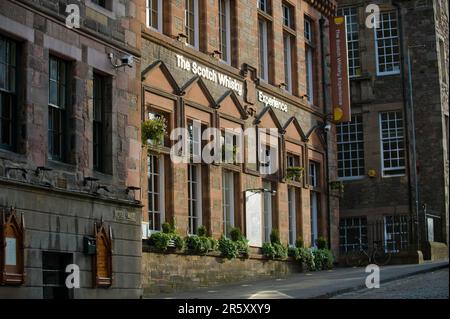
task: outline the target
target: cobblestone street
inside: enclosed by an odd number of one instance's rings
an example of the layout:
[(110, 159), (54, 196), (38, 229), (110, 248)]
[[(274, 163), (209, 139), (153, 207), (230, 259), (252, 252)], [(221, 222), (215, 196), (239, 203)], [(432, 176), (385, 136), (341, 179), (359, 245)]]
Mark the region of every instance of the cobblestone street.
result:
[(365, 289), (337, 296), (333, 299), (449, 299), (449, 268), (427, 273), (421, 274), (387, 283), (381, 285), (379, 289), (373, 289), (371, 290)]

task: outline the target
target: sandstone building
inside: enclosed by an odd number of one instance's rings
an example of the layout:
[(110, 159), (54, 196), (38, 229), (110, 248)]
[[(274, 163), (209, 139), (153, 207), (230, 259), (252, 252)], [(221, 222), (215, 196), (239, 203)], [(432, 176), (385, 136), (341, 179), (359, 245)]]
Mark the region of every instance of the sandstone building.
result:
[[(339, 178), (345, 182), (345, 194), (340, 203), (340, 245), (342, 253), (370, 244), (374, 240), (381, 240), (387, 251), (399, 251), (405, 249), (422, 250), (426, 258), (431, 258), (431, 250), (440, 247), (446, 252), (446, 247), (435, 242), (448, 244), (449, 176), (448, 137), (448, 0), (408, 1), (363, 1), (341, 0), (338, 4), (338, 14), (347, 16), (347, 31), (352, 103), (352, 122), (337, 126), (338, 165), (337, 171)], [(367, 26), (366, 7), (374, 4), (378, 5), (380, 10), (378, 30)], [(373, 234), (375, 225), (381, 226), (377, 235)]]
[[(140, 297), (141, 239), (141, 206), (135, 199), (129, 187), (139, 186), (140, 130), (140, 25), (136, 17), (140, 1), (110, 0), (63, 1), (8, 0), (0, 2), (0, 223), (0, 298), (136, 298)], [(71, 264), (78, 265), (80, 272), (80, 289), (68, 290), (65, 285), (66, 267)], [(112, 64), (119, 64), (123, 56), (134, 56), (134, 66), (115, 68)], [(69, 19), (70, 29), (66, 23), (68, 15), (77, 12), (81, 13), (79, 29), (74, 24), (77, 17)], [(96, 239), (97, 247), (87, 245)], [(113, 54), (112, 63), (108, 54)]]

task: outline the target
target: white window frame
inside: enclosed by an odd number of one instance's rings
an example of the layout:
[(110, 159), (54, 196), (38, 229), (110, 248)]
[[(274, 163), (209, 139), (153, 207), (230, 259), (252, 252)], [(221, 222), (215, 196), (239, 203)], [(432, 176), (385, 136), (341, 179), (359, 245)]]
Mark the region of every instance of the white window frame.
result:
[(292, 77), (292, 36), (288, 34), (283, 35), (284, 51), (284, 59), (285, 71), (286, 91), (292, 94), (292, 89), (293, 84)]
[[(404, 117), (402, 112), (398, 110), (391, 111), (379, 112), (379, 130), (381, 161), (382, 173), (382, 177), (385, 178), (405, 176), (406, 172), (406, 148), (407, 148), (406, 144), (404, 128), (402, 125), (401, 129), (402, 135), (398, 137), (398, 134), (394, 137), (383, 138), (382, 117), (383, 114), (396, 113), (396, 121), (398, 119), (397, 114), (401, 114), (402, 123), (404, 123)], [(401, 166), (391, 167), (386, 168), (384, 162), (385, 160), (384, 155), (384, 151), (383, 142), (392, 140), (402, 140), (404, 145), (404, 157), (403, 157), (405, 165)], [(404, 172), (400, 174), (386, 174), (387, 170), (388, 171), (402, 170), (403, 168)], [(396, 129), (398, 133), (397, 121), (396, 124)], [(397, 159), (398, 160), (402, 159), (399, 156)], [(390, 153), (393, 150), (389, 149)], [(400, 149), (397, 149), (397, 153)]]
[[(193, 11), (194, 17), (194, 45), (193, 45), (188, 42), (186, 42), (187, 46), (198, 50), (199, 48), (199, 0), (193, 0), (192, 1), (194, 1), (194, 13)], [(185, 7), (185, 18), (184, 16), (185, 22), (185, 30), (188, 26), (187, 27), (188, 15), (188, 11)], [(187, 0), (190, 1), (191, 1), (191, 0)]]
[[(385, 252), (398, 252), (402, 249), (407, 248), (409, 243), (409, 237), (411, 234), (409, 233), (407, 216), (403, 215), (398, 216), (384, 216), (384, 244)], [(392, 228), (392, 232), (388, 233), (387, 229), (388, 225)], [(400, 230), (396, 233), (395, 227), (397, 224)], [(400, 243), (396, 242), (394, 239), (400, 237)], [(393, 245), (393, 248), (391, 249), (388, 248), (388, 245)], [(407, 240), (403, 240), (405, 235)], [(388, 223), (388, 219), (392, 219), (389, 221)], [(397, 246), (400, 245), (400, 247)]]
[[(291, 29), (293, 29), (293, 16), (292, 12), (293, 8), (287, 4), (286, 3), (282, 3), (282, 11), (283, 25)], [(287, 17), (286, 15), (287, 12)]]
[(151, 0), (146, 0), (146, 19), (147, 27), (153, 30), (160, 32), (162, 32), (163, 26), (163, 0), (158, 0), (157, 4), (158, 6), (157, 10), (158, 14), (157, 28), (154, 28), (151, 24), (151, 16), (152, 18), (151, 10), (150, 6)]
[(349, 73), (349, 77), (352, 78), (358, 77), (362, 74), (357, 74), (357, 70), (361, 71), (361, 62), (359, 44), (359, 25), (357, 7), (344, 7), (339, 9), (338, 14), (346, 17), (347, 37), (348, 65)]
[(306, 59), (307, 89), (307, 99), (310, 104), (314, 104), (314, 80), (313, 75), (314, 77), (313, 66), (313, 49), (308, 44), (306, 47)]
[[(340, 242), (339, 247), (340, 251), (344, 252), (355, 251), (359, 251), (362, 249), (367, 249), (368, 245), (368, 240), (367, 217), (348, 217), (346, 218), (341, 218), (340, 223), (339, 230)], [(350, 240), (348, 236), (348, 231), (351, 229), (357, 229), (359, 234), (360, 243), (353, 243), (353, 240)], [(363, 238), (363, 229), (365, 229), (365, 235)], [(341, 235), (341, 231), (343, 231), (344, 235)]]
[[(351, 122), (344, 122), (337, 125), (337, 134), (336, 132), (337, 140), (338, 164), (337, 168), (339, 180), (352, 180), (364, 178), (365, 174), (365, 162), (363, 121), (362, 114), (353, 114)], [(340, 176), (341, 169), (339, 167), (339, 162), (343, 162), (343, 168), (344, 176)], [(352, 170), (355, 168), (359, 171), (359, 175), (353, 175)], [(350, 175), (345, 176), (345, 170), (350, 168)], [(340, 146), (344, 147), (348, 145), (347, 150), (339, 150)], [(357, 152), (357, 158), (352, 157), (353, 152)], [(357, 166), (353, 167), (353, 160), (358, 162)], [(349, 154), (349, 159), (345, 159), (345, 154)], [(363, 161), (363, 166), (359, 165), (361, 160)], [(357, 138), (362, 133), (362, 139)], [(347, 140), (344, 142), (344, 136), (347, 136)], [(342, 153), (342, 159), (338, 158), (341, 153)], [(344, 127), (348, 130), (344, 134)], [(358, 130), (358, 126), (361, 126), (361, 131)]]
[[(270, 5), (269, 1), (271, 0), (258, 0), (257, 3), (257, 8), (266, 13), (269, 13)], [(263, 4), (264, 8), (263, 8), (261, 4)]]
[(310, 186), (314, 187), (318, 187), (320, 186), (319, 181), (318, 170), (317, 168), (319, 165), (320, 164), (314, 161), (310, 161), (309, 164), (309, 182)]
[[(231, 171), (224, 170), (222, 174), (222, 186), (223, 190), (222, 194), (223, 218), (224, 222), (223, 226), (223, 234), (227, 237), (230, 231), (235, 225), (234, 215), (235, 213), (234, 190), (234, 173)], [(228, 217), (229, 217), (229, 228), (228, 230), (227, 223)], [(229, 198), (225, 195), (228, 190)], [(227, 217), (227, 211), (229, 214)]]
[(224, 13), (225, 17), (225, 23), (226, 37), (225, 41), (226, 47), (226, 56), (225, 60), (223, 57), (224, 53), (223, 51), (222, 54), (221, 61), (225, 63), (230, 65), (231, 63), (231, 9), (230, 0), (219, 0), (219, 33), (220, 47), (222, 51), (222, 42), (223, 42), (221, 30), (220, 26), (221, 24), (221, 16), (220, 12), (221, 5), (221, 1), (224, 1), (225, 3)]
[[(150, 221), (148, 224), (148, 232), (150, 235), (154, 233), (162, 231), (162, 225), (165, 221), (165, 193), (164, 178), (165, 180), (164, 172), (165, 174), (164, 167), (164, 155), (157, 156), (159, 155), (148, 155), (147, 160), (148, 162), (149, 157), (153, 156), (158, 159), (158, 163), (159, 193), (159, 205), (160, 225), (161, 229), (157, 230), (158, 229), (150, 229)], [(147, 182), (151, 174), (152, 176), (152, 180), (151, 185), (154, 185), (153, 178), (154, 180), (154, 174), (152, 174), (148, 170), (147, 175)], [(151, 217), (152, 212), (150, 207), (148, 207), (149, 222)], [(154, 195), (154, 191), (150, 192), (148, 187), (147, 189), (148, 197), (150, 193)], [(153, 206), (154, 204), (154, 200), (152, 200)], [(155, 224), (153, 220), (153, 225)], [(147, 166), (148, 168), (148, 163)]]
[(272, 197), (272, 191), (271, 193), (272, 187), (271, 182), (265, 181), (263, 183), (263, 188), (268, 190), (270, 191), (264, 191), (263, 194), (263, 218), (262, 227), (263, 243), (268, 242), (270, 242), (270, 235), (272, 231), (273, 206)]
[[(202, 226), (202, 183), (201, 164), (188, 164), (188, 170), (191, 170), (192, 167), (196, 167), (196, 182), (195, 180), (197, 198), (193, 200), (197, 201), (196, 211), (193, 212), (191, 195), (192, 193), (192, 170), (190, 173), (191, 181), (188, 177), (188, 206), (188, 231), (189, 235), (195, 235), (197, 231), (198, 227)], [(191, 223), (193, 218), (197, 219), (197, 229), (192, 229), (192, 233), (191, 230), (192, 226)], [(191, 215), (192, 212), (196, 215)]]
[(297, 237), (297, 229), (296, 225), (297, 221), (296, 210), (296, 188), (294, 187), (288, 187), (288, 218), (289, 222), (288, 229), (288, 236), (289, 246), (295, 246)]
[[(374, 28), (375, 49), (376, 63), (376, 68), (377, 76), (383, 76), (400, 74), (401, 62), (400, 56), (401, 52), (400, 53), (401, 48), (400, 47), (399, 36), (398, 19), (396, 11), (389, 11), (385, 12), (380, 12), (380, 21), (375, 21), (375, 25), (379, 24), (379, 28)], [(381, 72), (380, 69), (380, 60), (379, 62), (380, 57), (378, 52), (379, 48), (378, 41), (386, 41), (389, 40), (396, 41), (398, 48), (398, 55), (391, 54), (393, 60), (396, 55), (398, 58), (397, 62), (398, 64), (398, 69), (390, 71), (385, 71)], [(386, 31), (383, 27), (384, 17), (387, 13), (389, 16), (389, 25), (392, 20), (390, 14), (395, 14), (395, 20), (397, 23), (396, 32), (397, 30), (397, 36), (393, 36), (378, 38), (378, 32), (381, 28), (383, 33)], [(390, 49), (393, 50), (394, 46), (389, 46)], [(392, 66), (394, 66), (394, 62), (391, 62)], [(388, 48), (386, 45), (384, 48)]]
[(269, 68), (268, 61), (268, 22), (264, 19), (259, 19), (258, 22), (259, 49), (259, 63), (260, 69), (259, 71), (260, 75), (260, 79), (265, 82), (268, 82), (268, 66)]

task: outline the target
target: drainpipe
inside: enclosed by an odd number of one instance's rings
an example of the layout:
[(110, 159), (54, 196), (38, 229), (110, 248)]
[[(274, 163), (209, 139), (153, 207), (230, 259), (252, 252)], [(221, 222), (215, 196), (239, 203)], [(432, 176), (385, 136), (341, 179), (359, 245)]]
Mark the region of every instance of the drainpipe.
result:
[[(326, 67), (327, 63), (325, 54), (324, 39), (324, 31), (326, 19), (322, 15), (319, 21), (320, 25), (320, 47), (322, 63), (322, 91), (325, 119), (324, 123), (326, 124), (326, 114), (330, 114), (331, 110), (328, 110), (327, 95), (327, 91), (326, 90), (327, 86), (326, 79)], [(325, 143), (326, 161), (325, 169), (326, 177), (326, 190), (327, 212), (327, 229), (328, 245), (331, 250), (331, 211), (330, 202), (331, 204), (330, 195), (329, 168), (329, 155), (328, 134), (325, 128), (323, 131)]]
[[(414, 204), (413, 206), (411, 175), (411, 167), (409, 159), (410, 155), (409, 154), (409, 120), (407, 102), (407, 89), (405, 85), (406, 80), (405, 75), (405, 64), (404, 47), (403, 24), (403, 20), (400, 3), (392, 0), (392, 5), (396, 7), (398, 19), (399, 33), (399, 39), (401, 47), (400, 53), (401, 61), (402, 92), (402, 96), (404, 112), (406, 119), (404, 122), (405, 124), (405, 133), (406, 131), (405, 140), (407, 146), (408, 144), (408, 163), (407, 167), (408, 185), (408, 191), (409, 209), (412, 214)], [(419, 231), (419, 220), (417, 218), (416, 222), (416, 241), (417, 249), (420, 250)], [(416, 211), (416, 219), (418, 216), (418, 211)], [(416, 170), (416, 167), (413, 169)]]

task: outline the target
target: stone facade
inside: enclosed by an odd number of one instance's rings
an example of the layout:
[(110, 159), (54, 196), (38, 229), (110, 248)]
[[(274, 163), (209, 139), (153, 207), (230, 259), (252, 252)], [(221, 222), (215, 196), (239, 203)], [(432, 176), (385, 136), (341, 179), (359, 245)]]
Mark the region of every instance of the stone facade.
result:
[[(9, 0), (0, 2), (0, 37), (17, 43), (18, 53), (17, 73), (21, 83), (17, 87), (16, 117), (13, 123), (13, 134), (17, 137), (13, 145), (7, 150), (0, 148), (0, 207), (14, 207), (19, 215), (23, 214), (25, 225), (24, 255), (25, 259), (25, 283), (20, 287), (0, 286), (0, 298), (44, 298), (48, 280), (44, 272), (44, 253), (58, 253), (80, 267), (80, 289), (75, 289), (72, 296), (76, 298), (139, 298), (141, 294), (141, 206), (126, 189), (130, 186), (139, 186), (141, 144), (139, 139), (140, 119), (140, 29), (136, 9), (141, 1), (107, 0), (105, 9), (91, 1), (39, 1), (35, 0), (17, 1)], [(63, 162), (50, 159), (48, 146), (49, 100), (49, 58), (50, 54), (67, 61), (69, 90)], [(95, 289), (93, 282), (93, 256), (83, 254), (83, 240), (85, 236), (94, 236), (94, 225), (103, 222), (112, 232), (112, 287)], [(104, 144), (109, 171), (101, 173), (93, 169), (94, 73), (109, 79), (107, 103), (109, 110), (106, 114), (109, 136)], [(66, 27), (66, 7), (74, 3), (80, 8), (81, 27), (72, 29)], [(119, 58), (126, 54), (134, 56), (134, 66), (115, 70), (108, 59), (110, 53)], [(59, 265), (58, 271), (64, 271), (64, 265)]]
[[(448, 1), (375, 1), (382, 13), (387, 12), (396, 12), (398, 26), (400, 57), (400, 71), (396, 74), (377, 76), (374, 30), (365, 26), (367, 15), (365, 8), (374, 1), (362, 1), (342, 0), (338, 2), (339, 8), (356, 8), (356, 29), (359, 33), (359, 51), (361, 70), (359, 75), (351, 79), (352, 113), (361, 115), (363, 124), (365, 173), (356, 179), (345, 180), (345, 194), (340, 206), (340, 218), (359, 217), (366, 217), (368, 225), (387, 216), (408, 216), (415, 221), (419, 215), (419, 239), (426, 259), (428, 233), (426, 216), (434, 219), (434, 240), (448, 244), (448, 211), (449, 207), (448, 186), (448, 38)], [(404, 174), (393, 177), (383, 177), (382, 153), (380, 143), (380, 126), (379, 113), (392, 110), (401, 111), (404, 120), (406, 164)], [(411, 70), (412, 92), (409, 88), (408, 61), (408, 50), (411, 58)], [(416, 243), (417, 237), (415, 228), (411, 238)], [(376, 173), (369, 177), (369, 171)]]
[[(315, 129), (307, 141), (304, 135), (321, 121), (330, 108), (324, 94), (328, 95), (329, 70), (322, 71), (324, 66), (320, 52), (320, 18), (324, 20), (323, 41), (325, 56), (328, 52), (328, 24), (323, 7), (302, 2), (291, 2), (295, 26), (292, 31), (283, 26), (281, 1), (273, 1), (268, 16), (260, 11), (255, 2), (231, 1), (231, 60), (229, 64), (224, 63), (214, 51), (219, 50), (219, 36), (218, 1), (199, 1), (199, 44), (197, 49), (183, 43), (185, 3), (181, 1), (164, 1), (162, 27), (158, 30), (143, 25), (142, 33), (143, 119), (148, 119), (148, 113), (164, 114), (169, 124), (169, 131), (175, 127), (187, 127), (188, 120), (199, 119), (207, 127), (273, 128), (277, 130), (281, 148), (278, 154), (282, 167), (273, 180), (260, 174), (257, 167), (247, 163), (240, 165), (213, 164), (201, 166), (202, 200), (201, 222), (213, 237), (218, 238), (224, 233), (223, 192), (222, 179), (224, 171), (234, 172), (234, 226), (239, 227), (246, 234), (245, 190), (263, 188), (263, 181), (270, 181), (276, 193), (273, 197), (272, 228), (279, 229), (282, 243), (287, 244), (289, 227), (288, 200), (288, 187), (294, 187), (296, 194), (296, 236), (302, 236), (307, 246), (311, 245), (311, 191), (318, 191), (318, 235), (329, 238), (328, 227), (330, 227), (332, 249), (337, 250), (338, 197), (332, 195), (328, 204), (326, 175), (327, 159), (330, 165), (330, 180), (335, 180), (335, 147), (333, 133), (329, 135), (329, 157), (319, 131)], [(189, 233), (189, 219), (188, 164), (171, 164), (168, 148), (173, 144), (168, 143), (161, 149), (149, 148), (149, 154), (158, 157), (164, 164), (164, 181), (161, 187), (166, 191), (162, 198), (164, 212), (161, 221), (171, 222), (175, 219), (177, 232), (184, 236)], [(308, 103), (305, 98), (306, 88), (304, 25), (305, 16), (313, 21), (313, 31), (315, 42), (313, 79), (315, 104)], [(242, 95), (208, 79), (201, 79), (179, 65), (179, 55), (184, 60), (195, 63), (230, 77), (245, 86)], [(266, 19), (270, 22), (268, 83), (260, 80), (258, 66), (258, 19)], [(278, 85), (285, 81), (283, 35), (288, 31), (294, 38), (293, 90), (292, 95)], [(154, 211), (149, 205), (147, 180), (148, 168), (147, 155), (142, 158), (142, 188), (144, 208), (143, 219), (145, 233), (150, 227), (150, 232), (159, 230), (158, 222), (153, 221)], [(305, 172), (300, 182), (294, 183), (285, 180), (286, 148), (298, 155)], [(258, 99), (258, 91), (287, 104), (288, 112), (271, 107), (269, 112)], [(313, 161), (319, 164), (319, 187), (315, 189), (309, 183), (308, 166)], [(141, 13), (141, 21), (146, 21), (146, 9), (142, 6), (137, 11)], [(334, 1), (327, 1), (327, 5), (334, 6)], [(327, 88), (324, 93), (323, 84)]]

